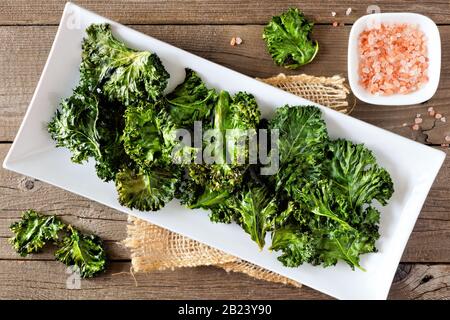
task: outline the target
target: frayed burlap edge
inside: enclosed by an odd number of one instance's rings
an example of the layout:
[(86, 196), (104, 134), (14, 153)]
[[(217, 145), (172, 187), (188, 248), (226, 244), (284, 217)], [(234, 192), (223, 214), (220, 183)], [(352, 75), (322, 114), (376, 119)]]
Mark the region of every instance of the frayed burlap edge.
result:
[(356, 104), (356, 99), (351, 93), (348, 87), (345, 83), (345, 78), (338, 75), (330, 77), (317, 77), (304, 74), (299, 75), (287, 76), (282, 73), (271, 78), (261, 79), (257, 78), (258, 80), (274, 86), (283, 90), (319, 104), (323, 105), (340, 112), (348, 114), (352, 112)]
[(127, 237), (124, 241), (125, 246), (131, 250), (132, 268), (134, 272), (149, 272), (157, 270), (162, 270), (186, 267), (207, 266), (214, 266), (222, 268), (228, 272), (241, 272), (258, 279), (274, 282), (294, 285), (300, 287), (299, 283), (284, 277), (278, 274), (250, 263), (186, 237), (149, 223), (143, 220), (130, 216), (128, 217)]
[[(129, 223), (127, 227), (127, 237), (124, 241), (125, 245), (131, 250), (132, 268), (134, 272), (146, 272), (184, 267), (209, 266), (214, 266), (222, 268), (228, 272), (240, 272), (258, 279), (301, 287), (301, 284), (276, 273), (230, 255), (201, 243), (129, 215)], [(349, 113), (353, 110), (356, 101), (345, 84), (345, 79), (337, 75), (332, 77), (316, 77), (303, 74), (301, 75), (287, 76), (283, 74), (274, 77), (259, 80), (322, 105), (344, 113)]]

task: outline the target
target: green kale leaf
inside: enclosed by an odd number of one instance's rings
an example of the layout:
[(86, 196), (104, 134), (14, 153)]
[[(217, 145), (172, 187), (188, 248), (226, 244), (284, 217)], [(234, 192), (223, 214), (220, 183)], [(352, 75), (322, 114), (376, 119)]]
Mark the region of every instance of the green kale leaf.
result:
[(236, 220), (258, 245), (261, 250), (265, 244), (265, 236), (267, 232), (273, 230), (274, 225), (274, 221), (278, 213), (278, 209), (276, 198), (272, 198), (266, 188), (252, 184), (248, 184), (242, 191), (235, 194), (227, 203), (230, 209), (234, 210), (236, 216)]
[(217, 95), (214, 89), (208, 89), (196, 72), (190, 69), (185, 69), (186, 73), (184, 82), (177, 86), (171, 93), (166, 96), (166, 101), (168, 112), (175, 123), (181, 127), (189, 127), (193, 125), (194, 121), (204, 121), (208, 119), (214, 106), (217, 96)]
[(118, 40), (112, 35), (110, 24), (92, 24), (86, 30), (87, 36), (84, 40), (82, 46), (82, 63), (80, 69), (82, 82), (87, 84), (92, 89), (97, 88), (107, 97), (112, 100), (116, 100), (127, 106), (140, 100), (155, 101), (161, 98), (167, 84), (169, 76), (158, 56), (154, 53), (147, 51), (137, 51), (126, 46), (123, 42)]
[(276, 64), (287, 68), (294, 69), (311, 62), (316, 55), (319, 49), (318, 42), (311, 40), (311, 34), (313, 27), (313, 23), (308, 21), (300, 11), (296, 8), (291, 8), (279, 16), (274, 16), (264, 29), (263, 38), (266, 42), (269, 53)]
[(234, 97), (230, 97), (229, 92), (221, 91), (214, 109), (214, 115), (210, 132), (216, 134), (214, 142), (210, 141), (207, 134), (204, 142), (209, 144), (211, 160), (212, 158), (214, 163), (196, 164), (191, 166), (189, 172), (192, 179), (198, 184), (202, 185), (207, 184), (210, 189), (215, 190), (223, 189), (232, 192), (241, 182), (245, 172), (248, 167), (248, 157), (249, 153), (248, 142), (251, 137), (255, 135), (260, 119), (260, 113), (255, 98), (250, 94), (243, 92), (237, 93)]
[(153, 104), (145, 102), (128, 108), (125, 113), (125, 125), (122, 138), (126, 152), (130, 158), (136, 162), (142, 168), (148, 168), (155, 164), (160, 165), (169, 165), (173, 163), (181, 164), (192, 159), (197, 151), (189, 145), (183, 145), (177, 138), (177, 126), (169, 114), (157, 104)]
[(161, 167), (153, 166), (151, 168), (145, 169), (134, 169), (126, 168), (121, 170), (116, 176), (116, 186), (119, 197), (120, 204), (129, 208), (144, 211), (156, 211), (164, 207), (167, 202), (171, 201), (174, 197), (178, 181), (180, 178), (180, 169), (174, 166), (165, 166)]
[(320, 109), (314, 106), (287, 106), (278, 108), (274, 117), (269, 123), (270, 130), (278, 130), (279, 139), (278, 137), (277, 149), (272, 152), (278, 152), (279, 160), (279, 169), (277, 173), (274, 177), (277, 191), (285, 191), (290, 197), (295, 192), (291, 191), (294, 186), (298, 187), (310, 181), (319, 179), (322, 174), (321, 165), (325, 158), (325, 150), (328, 139), (328, 135), (326, 125), (322, 118)]
[(377, 164), (376, 159), (371, 151), (361, 144), (354, 144), (348, 140), (339, 139), (328, 144), (328, 153), (333, 155), (327, 163), (327, 173), (331, 179), (334, 192), (345, 195), (352, 208), (358, 208), (367, 203), (371, 203), (374, 198), (384, 206), (393, 193), (393, 184), (390, 176), (388, 172)]
[(27, 254), (39, 252), (45, 245), (48, 241), (57, 242), (59, 232), (64, 228), (64, 224), (59, 219), (54, 216), (43, 216), (33, 210), (28, 210), (23, 213), (21, 220), (14, 223), (10, 226), (10, 230), (16, 235), (9, 240), (16, 252), (25, 257)]
[(101, 158), (100, 141), (100, 136), (97, 125), (99, 114), (99, 99), (96, 95), (91, 93), (84, 87), (78, 86), (73, 92), (72, 96), (62, 101), (54, 116), (48, 125), (48, 130), (57, 147), (65, 147), (69, 149), (72, 155), (71, 160), (76, 163), (81, 163), (90, 157)]
[(293, 225), (287, 225), (274, 231), (272, 235), (272, 243), (270, 249), (276, 251), (282, 251), (282, 254), (278, 258), (286, 267), (297, 267), (304, 263), (311, 262), (315, 255), (316, 246), (311, 237), (311, 235), (305, 232), (301, 232), (297, 226)]
[(102, 245), (102, 241), (97, 236), (91, 235), (86, 235), (81, 233), (73, 227), (69, 226), (67, 228), (69, 234), (65, 237), (59, 245), (59, 249), (55, 253), (56, 260), (63, 262), (66, 266), (74, 266), (79, 269), (80, 275), (84, 278), (92, 277), (100, 272), (105, 270), (106, 262), (106, 255)]

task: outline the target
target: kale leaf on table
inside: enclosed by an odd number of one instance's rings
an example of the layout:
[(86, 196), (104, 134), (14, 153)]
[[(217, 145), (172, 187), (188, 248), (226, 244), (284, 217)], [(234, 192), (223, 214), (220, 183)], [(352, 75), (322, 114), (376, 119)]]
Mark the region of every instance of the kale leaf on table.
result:
[(48, 242), (57, 242), (59, 233), (64, 227), (63, 223), (55, 216), (43, 216), (32, 210), (26, 210), (23, 214), (21, 219), (10, 226), (10, 230), (16, 235), (9, 240), (16, 252), (25, 257), (27, 254), (39, 252)]
[(296, 8), (291, 8), (279, 16), (274, 16), (264, 29), (263, 38), (266, 42), (269, 53), (276, 64), (291, 69), (295, 69), (312, 61), (315, 57), (319, 49), (318, 42), (311, 40), (311, 34), (313, 27), (313, 23), (308, 21), (303, 14)]
[(62, 262), (68, 266), (72, 266), (76, 267), (83, 278), (88, 278), (92, 277), (105, 269), (106, 263), (106, 255), (101, 240), (96, 236), (83, 234), (69, 225), (67, 228), (68, 235), (63, 238), (59, 246), (59, 248), (55, 253), (55, 259)]
[(16, 252), (23, 256), (32, 253), (38, 253), (47, 243), (51, 242), (58, 247), (55, 253), (55, 258), (68, 266), (75, 266), (83, 278), (91, 277), (106, 269), (106, 255), (101, 241), (97, 236), (83, 234), (72, 226), (64, 224), (56, 216), (45, 216), (31, 209), (24, 212), (21, 219), (9, 226), (14, 235), (10, 240)]

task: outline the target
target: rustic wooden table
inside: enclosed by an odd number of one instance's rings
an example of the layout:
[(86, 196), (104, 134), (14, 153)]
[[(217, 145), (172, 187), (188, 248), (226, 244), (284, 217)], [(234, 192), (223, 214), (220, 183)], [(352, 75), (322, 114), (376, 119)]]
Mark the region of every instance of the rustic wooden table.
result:
[[(440, 86), (435, 96), (429, 101), (419, 105), (398, 107), (372, 106), (359, 102), (352, 116), (447, 152), (447, 158), (423, 208), (405, 251), (390, 293), (391, 299), (450, 299), (450, 153), (448, 147), (442, 146), (445, 136), (450, 134), (450, 0), (407, 1), (331, 0), (297, 2), (280, 0), (241, 1), (197, 0), (177, 1), (148, 0), (132, 1), (110, 0), (79, 0), (78, 4), (145, 33), (253, 77), (266, 77), (287, 71), (275, 66), (266, 52), (261, 36), (263, 26), (271, 17), (292, 5), (301, 5), (301, 9), (316, 22), (314, 34), (320, 43), (321, 49), (315, 61), (299, 70), (308, 74), (329, 76), (336, 74), (346, 75), (347, 40), (352, 23), (365, 12), (370, 4), (376, 3), (382, 12), (403, 11), (422, 13), (433, 19), (439, 26), (442, 43), (442, 66)], [(121, 244), (126, 235), (126, 216), (116, 211), (41, 182), (0, 169), (0, 298), (61, 299), (71, 298), (102, 299), (120, 298), (129, 299), (223, 298), (326, 299), (326, 295), (306, 287), (300, 289), (256, 280), (241, 274), (229, 274), (213, 267), (208, 267), (137, 274), (137, 286), (128, 272), (130, 268), (130, 254)], [(0, 0), (0, 158), (1, 162), (10, 147), (36, 85), (50, 49), (64, 5), (64, 0)], [(96, 233), (105, 240), (111, 260), (107, 273), (96, 279), (83, 281), (79, 290), (66, 289), (67, 274), (62, 264), (54, 261), (50, 252), (25, 258), (21, 258), (13, 252), (6, 239), (11, 236), (8, 226), (19, 217), (21, 210), (32, 208), (54, 214), (84, 230)], [(448, 118), (449, 122), (435, 121), (426, 115), (430, 106)], [(422, 114), (425, 120), (418, 131), (410, 130), (416, 114)], [(242, 37), (243, 45), (230, 47), (230, 39), (234, 36)], [(346, 25), (332, 27), (333, 20)], [(349, 6), (353, 12), (347, 17), (345, 12)], [(331, 15), (332, 11), (338, 12), (334, 19)]]

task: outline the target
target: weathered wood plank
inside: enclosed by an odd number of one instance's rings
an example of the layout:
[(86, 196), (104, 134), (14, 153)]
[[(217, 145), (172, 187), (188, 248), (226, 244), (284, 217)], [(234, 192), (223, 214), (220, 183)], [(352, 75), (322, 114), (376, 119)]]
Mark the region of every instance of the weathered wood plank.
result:
[[(56, 27), (48, 26), (46, 27), (0, 27), (0, 65), (2, 69), (0, 76), (0, 141), (12, 141), (17, 131), (44, 65), (56, 31)], [(161, 39), (213, 61), (254, 77), (268, 77), (282, 72), (293, 73), (274, 65), (266, 51), (263, 42), (260, 38), (262, 27), (253, 25), (239, 26), (166, 26), (156, 25), (154, 26), (133, 26), (138, 30)], [(413, 139), (424, 140), (418, 133), (410, 128), (417, 113), (425, 116), (428, 107), (432, 106), (450, 120), (450, 66), (443, 63), (440, 86), (435, 96), (428, 103), (411, 106), (372, 106), (359, 102), (352, 116)], [(346, 75), (346, 56), (349, 27), (333, 28), (326, 26), (317, 26), (316, 35), (321, 44), (321, 50), (315, 61), (301, 69), (303, 73), (327, 76), (337, 74)], [(434, 144), (442, 144), (446, 135), (450, 135), (450, 121), (446, 123), (437, 122), (438, 126), (430, 119), (423, 123), (423, 130), (431, 129), (427, 143)], [(442, 44), (443, 61), (450, 61), (450, 42), (444, 40)], [(228, 44), (231, 36), (240, 36), (244, 41), (242, 45), (233, 47)], [(450, 38), (450, 26), (440, 27), (442, 39)], [(404, 127), (405, 122), (408, 126)]]
[[(352, 23), (359, 17), (367, 13), (368, 5), (378, 5), (381, 12), (402, 12), (407, 11), (425, 14), (433, 19), (438, 23), (450, 23), (450, 9), (447, 0), (430, 0), (425, 2), (397, 0), (388, 0), (368, 2), (353, 0), (338, 1), (332, 0), (294, 2), (285, 0), (272, 1), (268, 0), (250, 1), (232, 0), (228, 1), (192, 0), (185, 1), (165, 0), (143, 0), (137, 1), (105, 0), (96, 1), (90, 0), (77, 0), (78, 4), (97, 13), (122, 23), (135, 24), (266, 24), (272, 16), (278, 14), (292, 6), (297, 6), (305, 12), (310, 18), (319, 23), (329, 23), (335, 20), (347, 23)], [(35, 0), (5, 0), (0, 3), (0, 24), (58, 24), (66, 1), (60, 0), (39, 1)], [(352, 12), (348, 17), (344, 14), (348, 7), (352, 7)], [(336, 18), (331, 16), (331, 11), (337, 12)]]
[[(120, 243), (126, 236), (126, 215), (114, 210), (63, 190), (33, 179), (27, 178), (1, 168), (0, 173), (0, 238), (10, 237), (9, 225), (20, 218), (20, 212), (29, 208), (33, 208), (39, 211), (59, 215), (62, 220), (72, 224), (86, 232), (95, 233), (110, 244), (111, 256), (114, 260), (127, 258), (128, 252), (124, 250)], [(450, 172), (450, 153), (447, 148), (447, 159), (431, 191), (409, 241), (402, 259), (403, 262), (424, 262), (445, 263), (450, 262), (450, 205), (448, 200), (450, 192), (449, 178)], [(5, 240), (0, 242), (0, 259), (14, 259), (14, 256)], [(3, 160), (10, 145), (6, 144), (0, 144), (0, 162)], [(32, 259), (40, 259), (41, 255), (36, 255)], [(49, 257), (44, 255), (43, 260)]]
[(66, 274), (67, 269), (63, 264), (53, 261), (0, 261), (0, 299), (10, 298), (15, 299), (153, 299), (239, 299), (257, 299), (278, 298), (282, 297), (286, 299), (305, 298), (327, 298), (327, 296), (316, 291), (305, 287), (300, 289), (289, 286), (270, 283), (253, 279), (242, 274), (234, 273), (228, 274), (224, 271), (211, 267), (187, 268), (170, 271), (157, 271), (145, 274), (136, 274), (137, 287), (130, 273), (131, 264), (127, 262), (114, 262), (109, 265), (106, 273), (94, 279), (82, 280), (79, 290), (73, 289), (68, 291), (66, 283), (70, 274)]
[[(58, 262), (52, 261), (0, 261), (0, 299), (326, 299), (331, 298), (308, 287), (296, 288), (286, 285), (276, 284), (254, 279), (240, 273), (229, 273), (213, 267), (185, 268), (172, 271), (159, 271), (143, 274), (135, 274), (137, 287), (130, 273), (130, 262), (114, 262), (110, 264), (107, 272), (97, 278), (88, 280), (81, 280), (80, 289), (67, 289), (67, 282), (70, 276), (65, 266)], [(393, 284), (389, 297), (391, 299), (450, 299), (450, 265), (413, 265), (411, 266), (402, 266), (401, 279)]]
[(413, 265), (409, 264), (404, 264), (399, 266), (395, 279), (389, 295), (389, 299), (416, 300), (446, 300), (450, 299), (450, 265), (433, 265), (417, 264)]

